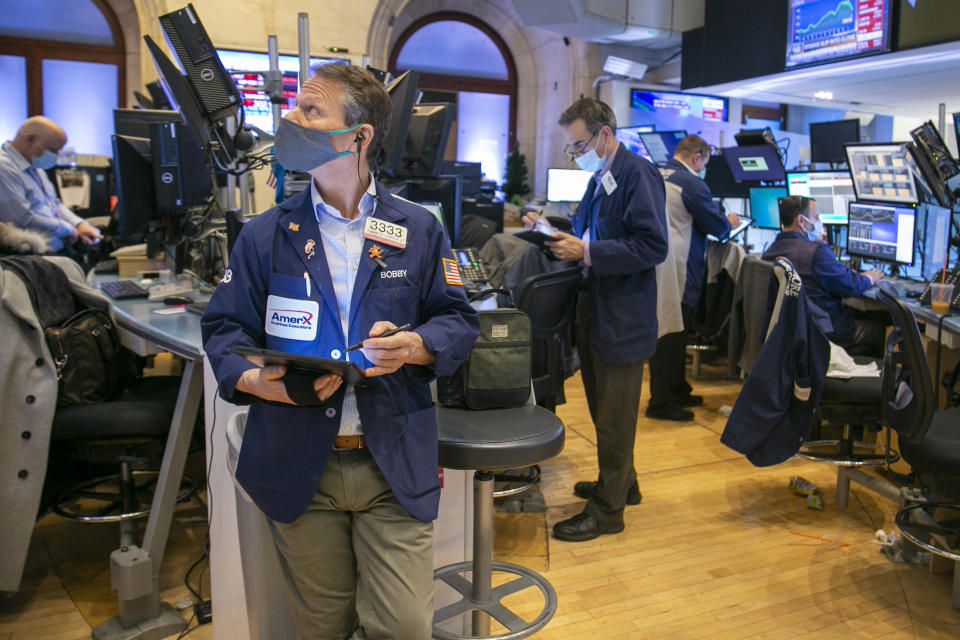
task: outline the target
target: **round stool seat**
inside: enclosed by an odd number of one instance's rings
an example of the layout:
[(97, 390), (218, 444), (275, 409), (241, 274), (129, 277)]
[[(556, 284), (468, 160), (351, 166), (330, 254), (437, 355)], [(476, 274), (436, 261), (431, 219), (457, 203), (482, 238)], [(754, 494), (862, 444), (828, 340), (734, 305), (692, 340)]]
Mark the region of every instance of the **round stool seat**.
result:
[(478, 411), (437, 407), (437, 416), (439, 431), (439, 462), (442, 467), (463, 470), (497, 470), (528, 466), (544, 461), (556, 455), (562, 450), (564, 441), (564, 426), (554, 413), (534, 404), (516, 408)]

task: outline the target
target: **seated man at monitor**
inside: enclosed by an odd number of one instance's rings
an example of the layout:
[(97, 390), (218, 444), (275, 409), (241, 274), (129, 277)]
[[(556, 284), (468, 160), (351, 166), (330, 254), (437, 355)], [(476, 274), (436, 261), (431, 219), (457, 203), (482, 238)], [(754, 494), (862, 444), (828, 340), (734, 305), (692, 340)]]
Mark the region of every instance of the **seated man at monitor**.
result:
[(831, 248), (822, 240), (823, 228), (816, 200), (802, 196), (790, 196), (780, 200), (779, 211), (781, 231), (762, 256), (764, 260), (771, 261), (783, 256), (793, 263), (801, 278), (809, 299), (829, 314), (834, 329), (827, 337), (853, 355), (880, 357), (885, 328), (878, 322), (853, 315), (853, 310), (841, 304), (843, 298), (861, 295), (883, 276), (877, 268), (860, 274), (839, 262)]
[(0, 148), (0, 221), (9, 222), (22, 229), (40, 233), (47, 237), (50, 251), (76, 255), (71, 245), (79, 240), (89, 245), (100, 239), (101, 233), (62, 203), (45, 171), (56, 165), (59, 150), (66, 144), (67, 136), (57, 124), (41, 115), (28, 118), (20, 127), (14, 139), (6, 142)]

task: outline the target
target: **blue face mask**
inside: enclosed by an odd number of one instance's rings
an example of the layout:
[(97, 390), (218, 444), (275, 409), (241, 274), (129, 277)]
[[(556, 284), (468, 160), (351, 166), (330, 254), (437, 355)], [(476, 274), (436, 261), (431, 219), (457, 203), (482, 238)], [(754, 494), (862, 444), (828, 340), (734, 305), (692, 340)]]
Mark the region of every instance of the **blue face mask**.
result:
[(804, 230), (808, 241), (817, 242), (821, 240), (823, 235), (823, 224), (820, 220), (814, 221), (811, 220), (805, 216), (801, 216), (801, 222), (811, 225), (814, 227), (810, 230)]
[[(589, 171), (594, 173), (601, 170), (605, 164), (605, 156), (598, 156), (594, 148), (583, 154), (574, 158), (574, 162), (577, 164), (578, 168), (585, 171)], [(599, 145), (599, 136), (597, 140), (597, 145)]]
[(32, 166), (39, 170), (46, 170), (52, 168), (56, 165), (58, 158), (58, 154), (48, 150), (44, 150), (42, 155), (38, 157), (32, 157), (31, 162)]
[(695, 173), (700, 179), (705, 179), (706, 173), (707, 173), (705, 168)]
[(322, 131), (308, 128), (284, 118), (279, 121), (274, 141), (274, 147), (277, 161), (285, 170), (307, 172), (340, 157), (357, 153), (352, 150), (337, 152), (329, 139), (333, 135), (352, 132), (361, 126), (361, 122), (344, 130)]

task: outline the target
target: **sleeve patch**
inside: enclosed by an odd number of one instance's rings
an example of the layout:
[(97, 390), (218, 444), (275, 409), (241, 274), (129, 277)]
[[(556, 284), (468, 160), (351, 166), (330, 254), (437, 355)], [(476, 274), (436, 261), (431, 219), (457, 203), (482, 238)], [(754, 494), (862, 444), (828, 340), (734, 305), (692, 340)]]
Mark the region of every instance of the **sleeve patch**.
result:
[(443, 258), (441, 258), (443, 265), (444, 278), (448, 285), (456, 285), (463, 286), (458, 264), (454, 260)]

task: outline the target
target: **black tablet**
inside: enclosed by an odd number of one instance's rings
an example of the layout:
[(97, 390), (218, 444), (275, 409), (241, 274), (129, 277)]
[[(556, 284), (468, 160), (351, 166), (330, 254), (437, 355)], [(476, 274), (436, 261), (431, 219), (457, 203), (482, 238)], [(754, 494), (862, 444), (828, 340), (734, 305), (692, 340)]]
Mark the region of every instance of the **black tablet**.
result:
[(527, 231), (513, 233), (515, 236), (530, 243), (537, 245), (541, 251), (551, 260), (557, 260), (556, 256), (552, 253), (551, 249), (544, 244), (547, 241), (552, 241), (557, 240), (550, 235), (534, 230), (525, 230)]
[(319, 376), (327, 373), (331, 373), (341, 376), (345, 383), (353, 385), (362, 384), (366, 378), (362, 369), (353, 362), (282, 352), (269, 349), (235, 345), (232, 349), (233, 353), (244, 356), (255, 356), (263, 358), (265, 364), (272, 365), (283, 365), (287, 367), (288, 372), (315, 375)]

